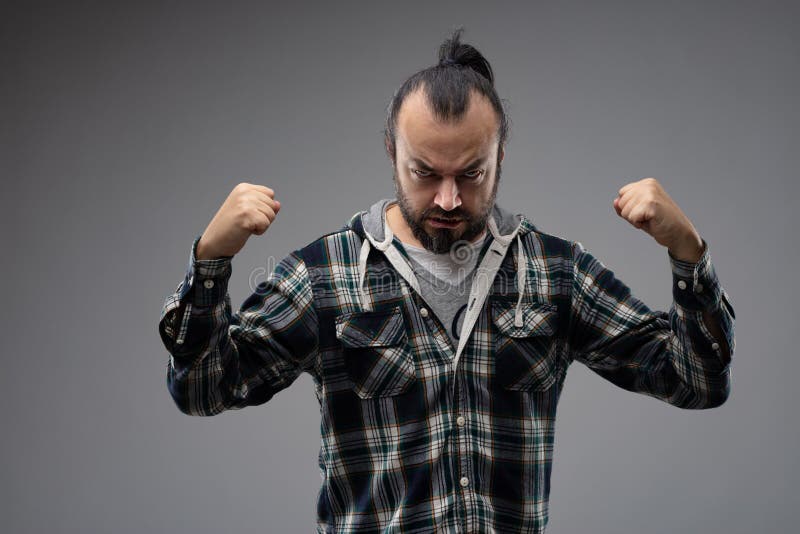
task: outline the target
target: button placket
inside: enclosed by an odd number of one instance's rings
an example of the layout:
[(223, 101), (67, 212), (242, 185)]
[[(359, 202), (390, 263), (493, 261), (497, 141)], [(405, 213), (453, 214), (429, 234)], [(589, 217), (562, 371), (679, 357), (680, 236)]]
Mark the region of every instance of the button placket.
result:
[[(466, 511), (466, 517), (464, 518), (467, 528), (468, 532), (474, 520), (472, 516), (473, 512), (470, 503), (471, 493), (469, 489), (470, 484), (470, 480), (465, 474), (472, 472), (469, 451), (472, 445), (467, 432), (455, 432), (456, 440), (458, 451), (458, 463), (462, 476), (458, 481), (463, 490), (461, 493)], [(457, 388), (457, 393), (454, 397), (456, 400), (456, 413), (464, 413), (464, 407), (468, 405), (465, 389), (463, 386), (463, 378), (456, 370), (455, 381)], [(464, 416), (460, 416), (456, 418), (457, 425), (459, 419)]]

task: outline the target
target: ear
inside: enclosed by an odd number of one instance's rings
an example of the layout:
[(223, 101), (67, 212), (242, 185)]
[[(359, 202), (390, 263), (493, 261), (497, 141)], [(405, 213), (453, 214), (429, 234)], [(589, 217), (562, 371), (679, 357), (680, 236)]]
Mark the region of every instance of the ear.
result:
[(503, 161), (505, 152), (504, 151), (504, 146), (500, 146), (499, 148), (498, 159), (498, 163)]
[(394, 165), (394, 156), (391, 149), (390, 141), (388, 135), (384, 135), (384, 144), (387, 155)]

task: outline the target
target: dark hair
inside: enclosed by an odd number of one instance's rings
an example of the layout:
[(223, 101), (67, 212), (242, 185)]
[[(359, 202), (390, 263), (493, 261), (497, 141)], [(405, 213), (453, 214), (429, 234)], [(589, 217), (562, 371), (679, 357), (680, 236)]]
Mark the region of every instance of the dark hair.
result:
[(464, 28), (459, 28), (439, 47), (438, 64), (419, 71), (407, 79), (394, 95), (389, 106), (384, 134), (386, 149), (392, 161), (396, 156), (395, 132), (398, 112), (407, 95), (422, 87), (435, 117), (444, 122), (455, 122), (462, 118), (466, 112), (470, 96), (473, 91), (487, 98), (496, 112), (499, 119), (498, 137), (501, 148), (507, 137), (509, 129), (509, 121), (502, 103), (494, 87), (494, 76), (491, 66), (484, 56), (474, 47), (459, 41)]

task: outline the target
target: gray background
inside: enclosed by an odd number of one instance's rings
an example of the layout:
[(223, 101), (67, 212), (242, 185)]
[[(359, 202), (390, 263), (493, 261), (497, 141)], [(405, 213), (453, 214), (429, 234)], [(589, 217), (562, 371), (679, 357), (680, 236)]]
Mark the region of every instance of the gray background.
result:
[(716, 269), (737, 313), (732, 397), (719, 409), (691, 412), (616, 388), (579, 364), (571, 367), (559, 409), (549, 533), (790, 533), (798, 507), (798, 356), (793, 342), (798, 240), (793, 230), (798, 196), (798, 6), (792, 2), (638, 2), (424, 3), (222, 3), (5, 4), (0, 15), (3, 269), (5, 304), (2, 319), (2, 530), (6, 532), (312, 532), (318, 483), (319, 412), (308, 375), (264, 405), (205, 419), (185, 416), (175, 407), (164, 384), (167, 355), (156, 330), (161, 304), (182, 278), (192, 239), (201, 233), (236, 182), (247, 181), (272, 186), (284, 206), (272, 228), (234, 258), (230, 294), (236, 309), (250, 292), (250, 273), (344, 223), (351, 214), (394, 192), (380, 134), (391, 94), (408, 75), (434, 62), (438, 45), (457, 24), (491, 62), (513, 121), (498, 201), (511, 210), (528, 214), (541, 229), (583, 243), (653, 308), (667, 309), (672, 301), (666, 250), (618, 217), (611, 206), (619, 186), (647, 176), (657, 177), (708, 241)]

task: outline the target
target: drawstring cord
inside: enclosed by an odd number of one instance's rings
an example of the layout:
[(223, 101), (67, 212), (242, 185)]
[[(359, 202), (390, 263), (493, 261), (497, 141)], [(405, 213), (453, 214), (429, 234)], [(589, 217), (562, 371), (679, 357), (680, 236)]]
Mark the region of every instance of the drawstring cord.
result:
[(522, 302), (526, 284), (526, 271), (523, 253), (523, 249), (521, 237), (518, 233), (516, 237), (518, 246), (517, 257), (517, 276), (518, 298), (515, 310), (514, 326), (518, 328), (523, 326)]
[(358, 294), (362, 308), (368, 311), (372, 311), (371, 305), (367, 299), (364, 284), (366, 280), (366, 269), (367, 261), (370, 250), (370, 240), (366, 237), (362, 243), (360, 251), (358, 267), (358, 273), (359, 277), (358, 284)]

